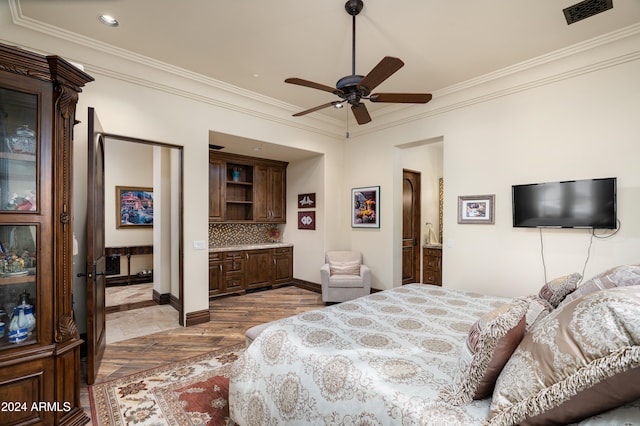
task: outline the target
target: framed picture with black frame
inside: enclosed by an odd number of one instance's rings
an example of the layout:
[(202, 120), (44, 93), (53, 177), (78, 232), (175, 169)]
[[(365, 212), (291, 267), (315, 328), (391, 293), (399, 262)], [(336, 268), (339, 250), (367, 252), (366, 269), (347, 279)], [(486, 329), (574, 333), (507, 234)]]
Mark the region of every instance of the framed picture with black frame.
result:
[(380, 186), (369, 186), (371, 187), (353, 188), (351, 195), (351, 226), (355, 228), (380, 228), (380, 216), (379, 212), (380, 206)]

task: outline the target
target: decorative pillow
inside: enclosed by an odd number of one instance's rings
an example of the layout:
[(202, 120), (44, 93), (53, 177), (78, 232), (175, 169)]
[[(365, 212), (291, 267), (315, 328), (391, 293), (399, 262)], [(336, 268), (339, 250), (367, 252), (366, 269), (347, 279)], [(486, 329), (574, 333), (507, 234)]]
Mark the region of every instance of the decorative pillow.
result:
[(525, 314), (529, 303), (524, 298), (518, 298), (482, 316), (471, 328), (462, 349), (458, 373), (454, 380), (453, 384), (443, 389), (441, 393), (441, 398), (455, 405), (461, 405), (469, 402), (473, 399), (482, 399), (490, 396), (498, 376), (503, 367), (524, 336), (525, 330)]
[(355, 260), (353, 261), (330, 261), (329, 264), (330, 271), (330, 275), (360, 275), (360, 261)]
[(527, 332), (533, 327), (535, 323), (548, 315), (554, 308), (547, 300), (533, 295), (524, 297), (528, 302), (528, 308), (525, 316), (526, 318), (526, 323), (525, 332)]
[(540, 290), (538, 294), (539, 297), (546, 300), (555, 308), (564, 300), (566, 296), (576, 290), (578, 283), (582, 277), (582, 275), (578, 273), (574, 273), (569, 275), (563, 276), (546, 283)]
[(589, 294), (571, 302), (563, 304), (542, 320), (527, 334), (504, 368), (497, 381), (491, 404), (489, 424), (496, 425), (528, 424), (532, 425), (569, 424), (640, 398), (640, 322), (637, 317), (640, 310), (640, 286), (611, 289)]
[(622, 265), (610, 269), (592, 278), (588, 281), (579, 286), (577, 290), (565, 299), (567, 303), (572, 301), (584, 295), (601, 290), (611, 288), (636, 285), (640, 285), (640, 265)]

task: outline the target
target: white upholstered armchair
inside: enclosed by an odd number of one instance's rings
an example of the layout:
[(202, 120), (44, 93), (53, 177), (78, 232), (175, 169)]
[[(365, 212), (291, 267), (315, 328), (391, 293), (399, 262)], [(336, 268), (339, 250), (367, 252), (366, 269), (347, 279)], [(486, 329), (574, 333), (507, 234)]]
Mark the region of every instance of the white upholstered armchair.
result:
[(354, 251), (328, 251), (325, 256), (325, 264), (320, 268), (321, 275), (322, 297), (323, 302), (341, 302), (354, 299), (362, 296), (370, 294), (371, 284), (371, 270), (367, 266), (362, 264), (362, 253)]

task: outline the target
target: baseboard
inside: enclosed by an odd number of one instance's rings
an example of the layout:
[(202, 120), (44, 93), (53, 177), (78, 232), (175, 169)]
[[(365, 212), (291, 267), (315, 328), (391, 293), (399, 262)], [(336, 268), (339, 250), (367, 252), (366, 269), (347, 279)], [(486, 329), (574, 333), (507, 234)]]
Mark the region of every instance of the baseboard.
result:
[(154, 288), (152, 298), (155, 303), (159, 305), (170, 304), (171, 302), (171, 297), (174, 297), (169, 293), (164, 293), (162, 294), (157, 291)]
[(209, 322), (210, 320), (210, 311), (207, 309), (205, 310), (190, 312), (186, 314), (186, 327), (188, 327)]
[[(299, 279), (296, 278), (295, 277), (291, 283), (297, 287), (311, 291), (321, 294), (322, 293), (321, 284), (319, 284)], [(382, 290), (371, 288), (371, 293), (381, 292)]]
[(296, 278), (295, 277), (291, 283), (297, 287), (311, 291), (321, 294), (322, 293), (321, 286), (320, 284), (315, 283), (303, 280)]

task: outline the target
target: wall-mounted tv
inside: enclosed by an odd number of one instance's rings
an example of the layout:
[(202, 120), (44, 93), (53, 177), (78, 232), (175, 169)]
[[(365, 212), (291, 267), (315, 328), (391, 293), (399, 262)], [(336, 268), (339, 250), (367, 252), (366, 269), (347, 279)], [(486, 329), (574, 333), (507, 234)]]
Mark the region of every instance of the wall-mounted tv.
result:
[(513, 226), (520, 227), (586, 228), (605, 229), (615, 229), (617, 225), (616, 202), (616, 178), (591, 179), (519, 185), (512, 186)]

